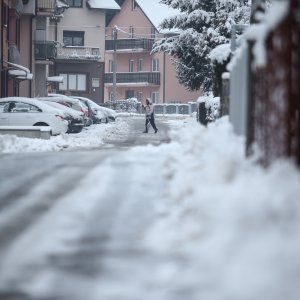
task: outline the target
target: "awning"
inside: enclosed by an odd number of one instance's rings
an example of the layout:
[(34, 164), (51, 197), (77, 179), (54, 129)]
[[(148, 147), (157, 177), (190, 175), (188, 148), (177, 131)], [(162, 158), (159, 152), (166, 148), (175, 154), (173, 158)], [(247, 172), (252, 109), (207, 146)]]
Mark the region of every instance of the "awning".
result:
[(87, 3), (88, 4), (90, 8), (95, 9), (111, 9), (120, 10), (120, 6), (113, 0), (88, 0)]
[(48, 76), (47, 78), (47, 82), (57, 82), (62, 83), (64, 78), (62, 77), (64, 76)]
[(10, 62), (6, 62), (10, 67), (8, 71), (8, 74), (11, 76), (15, 77), (15, 79), (24, 80), (32, 80), (33, 78), (33, 74), (31, 74), (29, 69), (21, 65), (15, 64)]

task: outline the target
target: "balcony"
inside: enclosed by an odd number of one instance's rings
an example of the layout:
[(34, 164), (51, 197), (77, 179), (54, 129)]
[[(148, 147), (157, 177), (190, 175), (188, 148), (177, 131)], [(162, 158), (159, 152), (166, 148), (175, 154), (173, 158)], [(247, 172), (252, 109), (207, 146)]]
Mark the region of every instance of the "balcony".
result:
[[(160, 73), (158, 72), (141, 72), (135, 73), (129, 72), (131, 73), (117, 73), (116, 76), (116, 83), (119, 85), (130, 85), (132, 84), (141, 86), (156, 85), (160, 85)], [(108, 85), (113, 84), (113, 73), (106, 73), (105, 76), (105, 84)]]
[(23, 11), (23, 4), (22, 0), (11, 0), (10, 3), (10, 8), (15, 10), (19, 13)]
[(77, 46), (69, 46), (65, 47), (58, 47), (57, 50), (57, 55), (56, 59), (69, 60), (76, 60), (95, 61), (99, 61), (101, 57), (100, 54), (100, 48), (91, 47)]
[(34, 42), (35, 52), (35, 59), (38, 60), (51, 60), (55, 59), (57, 55), (57, 51), (55, 42), (49, 41), (36, 41)]
[[(130, 51), (140, 52), (151, 51), (154, 43), (154, 39), (118, 39), (117, 42), (116, 50), (122, 52)], [(105, 45), (105, 50), (109, 51), (113, 51), (114, 49), (114, 40), (106, 40)]]
[(53, 15), (56, 7), (56, 0), (37, 0), (37, 4), (36, 8), (37, 10), (37, 14), (40, 15), (49, 16), (49, 17)]

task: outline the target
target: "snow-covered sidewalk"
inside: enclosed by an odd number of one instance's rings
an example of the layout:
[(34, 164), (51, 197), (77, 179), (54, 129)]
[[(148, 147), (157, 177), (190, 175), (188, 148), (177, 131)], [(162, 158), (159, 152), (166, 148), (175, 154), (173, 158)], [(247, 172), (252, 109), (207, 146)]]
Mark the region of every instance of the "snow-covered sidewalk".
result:
[(82, 132), (75, 134), (64, 134), (52, 137), (48, 140), (22, 138), (11, 135), (0, 135), (0, 153), (36, 152), (52, 151), (56, 151), (76, 149), (90, 148), (97, 147), (103, 145), (104, 139), (116, 134), (120, 129), (126, 130), (128, 124), (123, 120), (118, 118), (117, 122), (113, 123), (93, 125), (89, 127), (83, 129)]
[[(142, 242), (145, 248), (159, 256), (182, 257), (183, 262), (188, 258), (186, 266), (180, 268), (175, 264), (161, 267), (159, 274), (155, 274), (163, 286), (176, 286), (177, 291), (193, 290), (193, 299), (218, 300), (296, 300), (300, 299), (300, 237), (300, 172), (289, 160), (280, 160), (266, 170), (256, 164), (256, 158), (246, 159), (244, 155), (244, 140), (234, 134), (227, 117), (220, 119), (206, 127), (196, 124), (194, 117), (169, 121), (175, 129), (171, 134), (172, 143), (156, 146), (140, 146), (124, 152), (122, 159), (137, 163), (150, 156), (157, 157), (155, 170), (161, 170), (164, 187), (167, 191), (161, 199), (154, 199), (156, 216), (150, 229), (144, 234)], [(126, 129), (126, 121), (121, 120), (116, 123), (107, 124), (94, 132), (93, 128), (74, 137), (59, 136), (50, 140), (47, 150), (65, 149), (84, 145), (89, 146), (103, 143), (103, 138), (108, 135), (122, 134)], [(2, 137), (0, 147), (2, 152), (23, 151), (32, 147), (31, 143), (25, 144), (25, 139), (14, 138), (10, 144)], [(135, 170), (141, 174), (134, 174), (147, 186), (149, 178), (149, 169), (146, 177), (142, 167)], [(149, 185), (150, 190), (155, 188), (155, 173)], [(90, 185), (94, 186), (96, 177), (94, 173), (90, 180)], [(143, 199), (143, 191), (136, 194), (136, 199)], [(36, 150), (44, 151), (47, 147), (38, 145)], [(159, 300), (171, 300), (171, 298), (159, 298)], [(99, 172), (103, 169), (100, 165)]]
[(207, 128), (195, 126), (192, 122), (186, 123), (182, 131), (174, 133), (172, 140), (177, 141), (160, 147), (160, 155), (166, 155), (163, 168), (169, 192), (165, 199), (157, 204), (158, 219), (146, 239), (148, 245), (157, 252), (170, 253), (191, 257), (194, 263), (191, 268), (176, 270), (169, 274), (170, 278), (177, 278), (179, 286), (199, 286), (199, 299), (212, 300), (246, 300), (261, 299), (265, 300), (300, 299), (300, 287), (299, 283), (300, 269), (300, 173), (291, 162), (282, 160), (276, 163), (268, 169), (264, 169), (256, 164), (254, 159), (246, 160), (244, 156), (244, 141), (234, 134), (227, 118), (222, 118)]

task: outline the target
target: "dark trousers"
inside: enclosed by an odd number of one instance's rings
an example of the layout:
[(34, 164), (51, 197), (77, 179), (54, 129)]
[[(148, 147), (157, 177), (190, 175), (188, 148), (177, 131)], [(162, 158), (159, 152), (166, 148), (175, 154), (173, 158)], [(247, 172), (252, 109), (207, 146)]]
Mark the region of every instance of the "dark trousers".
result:
[(146, 117), (146, 121), (145, 125), (146, 127), (146, 131), (148, 131), (148, 127), (149, 123), (150, 123), (154, 130), (157, 131), (157, 127), (156, 127), (154, 118), (154, 114), (153, 113), (149, 116), (151, 117)]

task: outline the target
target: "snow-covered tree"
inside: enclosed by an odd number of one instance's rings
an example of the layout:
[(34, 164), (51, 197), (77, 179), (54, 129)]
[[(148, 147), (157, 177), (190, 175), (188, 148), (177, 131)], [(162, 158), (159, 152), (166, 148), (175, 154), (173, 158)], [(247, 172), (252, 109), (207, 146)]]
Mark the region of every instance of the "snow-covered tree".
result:
[(212, 83), (212, 70), (209, 57), (210, 51), (217, 46), (229, 42), (231, 35), (231, 28), (233, 24), (244, 24), (249, 23), (250, 11), (250, 7), (249, 0), (161, 0), (160, 2), (180, 11), (178, 15), (165, 19), (161, 24), (161, 29), (177, 30), (178, 34), (169, 35), (165, 38), (159, 40), (154, 44), (153, 52), (158, 52), (162, 51), (170, 54), (173, 58), (179, 82), (190, 90), (197, 90), (201, 88), (205, 91), (210, 90)]

